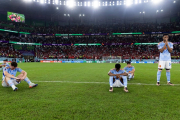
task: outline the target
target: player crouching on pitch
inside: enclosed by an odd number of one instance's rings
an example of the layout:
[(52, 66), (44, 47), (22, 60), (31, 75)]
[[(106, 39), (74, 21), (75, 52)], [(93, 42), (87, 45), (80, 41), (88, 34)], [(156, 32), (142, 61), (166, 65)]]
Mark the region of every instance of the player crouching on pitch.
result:
[(113, 92), (113, 87), (120, 87), (124, 86), (124, 91), (127, 92), (128, 92), (127, 85), (127, 75), (128, 75), (125, 71), (120, 69), (121, 67), (121, 65), (120, 64), (116, 64), (115, 67), (115, 69), (110, 70), (108, 74), (110, 76), (109, 79), (110, 87), (109, 91), (112, 92)]
[[(2, 86), (5, 87), (13, 87), (11, 88), (15, 91), (16, 91), (19, 89), (15, 86), (18, 84), (23, 80), (29, 84), (29, 88), (32, 88), (37, 86), (39, 84), (35, 84), (31, 82), (27, 76), (27, 73), (21, 69), (17, 67), (17, 63), (16, 62), (12, 62), (10, 66), (11, 67), (8, 67), (4, 68), (3, 75), (4, 78), (2, 82)], [(21, 74), (19, 76), (15, 77), (17, 72), (21, 72)]]
[(124, 69), (128, 74), (127, 79), (128, 77), (128, 81), (130, 81), (130, 79), (134, 78), (134, 74), (135, 70), (134, 66), (131, 65), (131, 62), (128, 61), (127, 64), (126, 68), (125, 66)]

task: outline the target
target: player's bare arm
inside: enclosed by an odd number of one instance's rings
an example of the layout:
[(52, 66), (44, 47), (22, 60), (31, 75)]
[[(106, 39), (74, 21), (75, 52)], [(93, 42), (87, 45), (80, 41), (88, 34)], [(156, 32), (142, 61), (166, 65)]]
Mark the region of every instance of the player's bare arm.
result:
[(3, 67), (7, 66), (5, 65), (0, 65), (0, 68)]
[(27, 74), (27, 72), (23, 71), (21, 72), (22, 76), (20, 76), (20, 78), (18, 79), (23, 80), (26, 78)]
[(166, 43), (161, 50), (160, 48), (159, 51), (162, 53), (166, 48)]
[(16, 79), (20, 79), (10, 74), (6, 71), (4, 71), (4, 75), (7, 77)]
[(166, 42), (168, 51), (171, 53), (173, 52), (173, 49), (169, 47), (168, 42)]
[(118, 74), (114, 74), (110, 72), (107, 74), (110, 76), (115, 76), (119, 77), (120, 75), (124, 76), (128, 76), (128, 74), (126, 73)]
[(133, 70), (128, 73), (134, 73), (135, 71), (135, 69), (133, 69)]
[(117, 74), (114, 74), (110, 72), (107, 74), (110, 76), (117, 76)]
[(121, 73), (123, 74), (118, 74), (124, 76), (128, 76), (128, 73)]

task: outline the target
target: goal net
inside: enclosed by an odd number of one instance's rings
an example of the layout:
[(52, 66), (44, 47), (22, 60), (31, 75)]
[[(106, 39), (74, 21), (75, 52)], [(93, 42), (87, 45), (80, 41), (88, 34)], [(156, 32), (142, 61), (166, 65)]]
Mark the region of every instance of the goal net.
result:
[(122, 57), (120, 56), (103, 56), (102, 59), (104, 61), (106, 61), (106, 63), (121, 63), (122, 61)]

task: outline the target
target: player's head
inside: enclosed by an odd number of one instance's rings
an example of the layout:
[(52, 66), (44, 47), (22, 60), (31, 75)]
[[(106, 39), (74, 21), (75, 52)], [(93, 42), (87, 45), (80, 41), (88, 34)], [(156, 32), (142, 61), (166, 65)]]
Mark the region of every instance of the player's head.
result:
[(131, 62), (129, 60), (127, 63), (127, 67), (130, 67), (131, 66)]
[(115, 64), (115, 67), (116, 71), (119, 71), (121, 67), (121, 65), (119, 64)]
[(169, 35), (167, 34), (163, 34), (163, 41), (168, 41), (169, 37)]
[(7, 60), (6, 58), (4, 61), (3, 59), (3, 63), (6, 64)]
[(13, 70), (19, 65), (15, 62), (12, 62), (10, 66), (10, 69)]

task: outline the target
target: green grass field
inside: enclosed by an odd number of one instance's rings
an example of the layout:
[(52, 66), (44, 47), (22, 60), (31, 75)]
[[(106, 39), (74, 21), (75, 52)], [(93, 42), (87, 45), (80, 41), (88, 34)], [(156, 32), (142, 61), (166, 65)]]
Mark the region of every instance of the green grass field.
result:
[[(39, 120), (48, 119), (46, 120), (57, 119), (61, 120), (65, 119), (69, 120), (73, 119), (78, 120), (98, 120), (102, 119), (117, 120), (121, 119), (124, 120), (173, 120), (180, 119), (180, 102), (179, 104), (180, 96), (180, 85), (179, 77), (180, 69), (180, 64), (173, 64), (171, 72), (171, 82), (175, 84), (175, 86), (167, 86), (165, 71), (162, 72), (161, 79), (161, 86), (156, 86), (157, 64), (132, 64), (136, 67), (135, 79), (128, 82), (129, 93), (125, 93), (122, 88), (115, 88), (113, 93), (109, 93), (109, 78), (107, 74), (110, 69), (114, 68), (114, 64), (94, 64), (96, 63), (88, 64), (78, 64), (42, 63), (22, 63), (18, 66), (26, 71), (31, 81), (39, 84), (38, 87), (30, 89), (24, 81), (16, 87), (20, 88), (15, 92), (10, 88), (6, 88), (0, 87), (0, 119), (10, 120), (17, 119), (25, 120), (26, 119)], [(133, 84), (136, 83), (144, 83), (144, 85), (140, 84)], [(127, 64), (122, 64), (123, 68)]]

